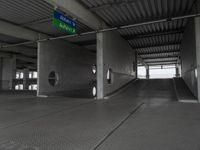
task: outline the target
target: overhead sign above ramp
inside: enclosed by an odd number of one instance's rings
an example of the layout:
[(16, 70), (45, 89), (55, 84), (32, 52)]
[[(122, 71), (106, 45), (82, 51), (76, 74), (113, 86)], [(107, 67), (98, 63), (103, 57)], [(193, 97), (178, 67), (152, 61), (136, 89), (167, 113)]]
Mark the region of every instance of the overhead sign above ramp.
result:
[(57, 11), (54, 11), (53, 16), (53, 25), (57, 28), (65, 31), (69, 33), (70, 34), (76, 34), (76, 22), (68, 17), (65, 16), (61, 13)]

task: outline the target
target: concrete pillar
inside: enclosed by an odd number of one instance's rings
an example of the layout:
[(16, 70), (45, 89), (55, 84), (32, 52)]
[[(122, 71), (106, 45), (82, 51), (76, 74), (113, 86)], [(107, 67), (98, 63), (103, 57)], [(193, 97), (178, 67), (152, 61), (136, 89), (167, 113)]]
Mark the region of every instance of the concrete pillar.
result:
[(136, 73), (135, 74), (137, 79), (138, 77), (138, 55), (136, 51), (135, 54), (135, 69)]
[(10, 80), (10, 84), (12, 84), (10, 86), (13, 91), (15, 88), (14, 80), (16, 77), (16, 56), (13, 56), (11, 59), (11, 68), (12, 76)]
[(16, 72), (16, 57), (14, 56), (11, 58), (3, 58), (2, 63), (2, 89), (6, 90), (10, 90), (14, 89), (14, 85), (15, 87), (13, 80), (14, 78), (15, 80)]
[[(38, 42), (37, 45), (37, 70), (38, 74), (37, 83), (37, 96), (40, 96), (39, 92), (40, 90), (40, 71), (41, 73), (40, 69), (41, 70), (40, 66), (41, 67), (40, 63), (41, 51), (41, 47), (40, 49), (41, 45), (40, 47), (41, 42)], [(49, 38), (41, 34), (39, 34), (39, 38), (40, 40), (45, 38)]]
[(104, 72), (103, 57), (103, 33), (98, 33), (97, 36), (97, 99), (103, 99), (104, 97), (104, 87), (103, 89), (104, 83)]
[(39, 92), (40, 90), (40, 69), (41, 71), (40, 66), (40, 59), (41, 53), (40, 44), (42, 43), (38, 42), (37, 45), (38, 45), (37, 48), (37, 70), (38, 74), (37, 83), (37, 96), (40, 96)]
[(150, 66), (146, 67), (146, 79), (149, 79), (150, 78), (149, 67)]
[(176, 77), (180, 77), (180, 68), (178, 64), (177, 64), (175, 68), (176, 76), (175, 74)]
[(197, 81), (198, 95), (198, 99), (200, 103), (200, 17), (196, 17), (198, 18), (195, 18), (195, 30), (196, 44), (196, 54), (197, 66), (196, 70), (197, 74)]
[(2, 58), (0, 58), (0, 91), (2, 88), (2, 72), (3, 68), (1, 67), (3, 67), (2, 62)]
[(180, 77), (182, 76), (181, 72), (182, 68), (181, 64), (178, 65)]
[(23, 70), (24, 75), (23, 82), (23, 86), (24, 90), (28, 90), (29, 88), (29, 81), (28, 83), (29, 77), (29, 68), (28, 70), (27, 68)]
[(118, 32), (112, 31), (113, 32), (98, 33), (97, 36), (97, 89), (97, 98), (99, 99), (103, 99), (104, 97), (108, 97), (125, 86), (130, 82), (136, 78), (136, 68), (137, 61), (135, 57), (136, 55), (135, 51), (130, 47), (129, 43), (120, 36)]

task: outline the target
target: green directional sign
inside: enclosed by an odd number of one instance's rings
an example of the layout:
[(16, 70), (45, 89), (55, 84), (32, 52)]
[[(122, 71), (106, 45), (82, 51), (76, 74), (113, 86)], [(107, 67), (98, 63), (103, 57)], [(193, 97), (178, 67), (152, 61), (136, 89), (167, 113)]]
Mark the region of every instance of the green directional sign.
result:
[(76, 29), (65, 23), (59, 20), (54, 18), (53, 21), (53, 25), (58, 28), (63, 30), (66, 31), (71, 34), (75, 34), (76, 33)]
[(71, 19), (65, 16), (59, 12), (58, 11), (54, 11), (53, 24), (56, 28), (63, 30), (69, 33), (70, 34), (75, 34), (76, 32), (76, 22), (75, 22)]

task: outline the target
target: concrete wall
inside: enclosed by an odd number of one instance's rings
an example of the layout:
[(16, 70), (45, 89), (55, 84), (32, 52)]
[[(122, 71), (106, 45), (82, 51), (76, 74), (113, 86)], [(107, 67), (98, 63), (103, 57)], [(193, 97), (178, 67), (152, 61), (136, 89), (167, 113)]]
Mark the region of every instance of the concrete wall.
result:
[[(115, 91), (121, 87), (135, 78), (136, 78), (136, 68), (134, 73), (133, 71), (133, 62), (135, 62), (136, 63), (135, 52), (123, 38), (116, 32), (107, 32), (105, 33), (99, 33), (97, 36), (97, 65), (98, 63), (97, 70), (97, 74), (98, 94), (99, 94), (98, 98), (102, 98), (102, 96), (106, 96)], [(108, 68), (112, 69), (113, 73), (113, 82), (112, 84), (108, 84), (106, 77)]]
[[(196, 51), (197, 65), (197, 73), (198, 77), (197, 78), (198, 92), (198, 99), (200, 103), (200, 17), (196, 17), (198, 18), (195, 18), (195, 27), (196, 31), (195, 29), (196, 37)], [(200, 1), (199, 3), (199, 11), (200, 9)]]
[(196, 49), (195, 32), (195, 28), (194, 19), (191, 19), (187, 25), (186, 29), (183, 36), (183, 39), (181, 47), (181, 51), (182, 69), (182, 76), (184, 80), (194, 95), (197, 97), (198, 93), (197, 92), (197, 66), (196, 53)]
[[(63, 96), (82, 97), (88, 97), (92, 96), (92, 87), (95, 83), (96, 77), (92, 72), (92, 67), (96, 62), (96, 55), (92, 54), (86, 49), (76, 46), (65, 41), (59, 40), (55, 40), (57, 41), (53, 41), (43, 42), (38, 44), (38, 95), (47, 95), (54, 96), (59, 95)], [(48, 78), (50, 71), (55, 71), (58, 75), (59, 80), (57, 85), (54, 87), (49, 84)]]

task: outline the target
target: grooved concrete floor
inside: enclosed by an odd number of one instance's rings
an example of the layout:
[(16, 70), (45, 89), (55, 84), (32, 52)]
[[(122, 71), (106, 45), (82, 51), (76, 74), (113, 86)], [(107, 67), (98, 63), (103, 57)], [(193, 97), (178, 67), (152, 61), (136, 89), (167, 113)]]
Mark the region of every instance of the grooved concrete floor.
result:
[[(36, 98), (29, 95), (30, 99), (26, 95), (22, 96), (8, 97), (0, 96), (0, 150), (69, 150), (92, 150), (96, 149), (103, 150), (134, 150), (158, 150), (162, 149), (171, 150), (200, 150), (200, 145), (199, 143), (200, 133), (199, 129), (200, 125), (200, 108), (199, 104), (181, 104), (176, 101), (172, 80), (139, 80), (128, 87), (120, 94), (108, 100), (97, 101), (89, 99), (55, 98)], [(138, 110), (134, 111), (137, 106)], [(145, 103), (139, 107), (141, 103)]]

